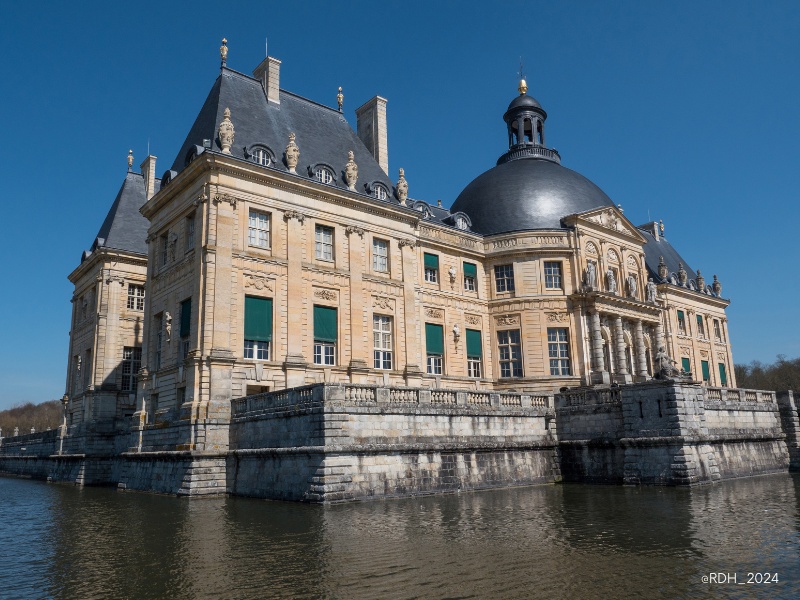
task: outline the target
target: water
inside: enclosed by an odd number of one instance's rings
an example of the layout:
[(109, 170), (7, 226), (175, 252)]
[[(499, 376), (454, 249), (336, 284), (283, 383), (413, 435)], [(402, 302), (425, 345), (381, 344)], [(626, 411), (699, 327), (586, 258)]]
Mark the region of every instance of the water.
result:
[[(567, 485), (543, 486), (325, 507), (239, 498), (195, 500), (0, 478), (0, 598), (643, 598), (800, 598), (800, 476), (775, 475), (691, 489)], [(777, 573), (780, 582), (767, 584), (702, 583), (701, 578), (711, 572), (737, 573), (738, 583), (753, 571)]]

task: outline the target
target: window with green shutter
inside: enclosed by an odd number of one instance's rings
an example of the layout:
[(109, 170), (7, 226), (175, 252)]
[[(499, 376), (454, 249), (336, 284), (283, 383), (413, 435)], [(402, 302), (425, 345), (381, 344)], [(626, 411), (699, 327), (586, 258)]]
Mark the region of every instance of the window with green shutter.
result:
[(467, 354), (468, 358), (482, 358), (482, 337), (480, 331), (476, 330), (466, 329), (466, 338)]
[(726, 368), (724, 363), (719, 363), (718, 365), (719, 369), (720, 381), (720, 385), (724, 387), (727, 386), (727, 379)]
[(701, 361), (701, 366), (703, 381), (706, 382), (710, 381), (710, 375), (709, 362), (707, 361)]
[(314, 339), (315, 341), (336, 343), (337, 339), (337, 309), (314, 305)]
[(691, 368), (690, 359), (685, 357), (681, 359), (682, 369), (687, 372), (691, 372)]
[(426, 341), (426, 350), (427, 354), (440, 355), (444, 354), (443, 326), (438, 324), (425, 323)]
[(190, 298), (181, 302), (180, 336), (182, 338), (190, 335), (191, 313), (192, 303)]
[(464, 289), (467, 291), (476, 291), (477, 267), (474, 263), (465, 262), (463, 263), (464, 285)]
[(424, 253), (424, 266), (427, 268), (439, 270), (439, 259), (438, 255), (431, 254), (427, 253)]
[(272, 299), (261, 298), (259, 297), (245, 296), (245, 323), (244, 338), (247, 340), (266, 342), (271, 341), (272, 331)]

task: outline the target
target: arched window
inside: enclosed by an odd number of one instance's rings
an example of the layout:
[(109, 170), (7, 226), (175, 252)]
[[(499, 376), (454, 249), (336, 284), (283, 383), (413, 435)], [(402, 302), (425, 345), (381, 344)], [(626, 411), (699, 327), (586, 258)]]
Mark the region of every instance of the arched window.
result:
[(465, 217), (461, 215), (459, 215), (456, 219), (456, 227), (461, 230), (466, 230), (468, 227), (467, 221)]
[(388, 196), (388, 191), (383, 185), (379, 184), (374, 184), (372, 188), (372, 196), (380, 200), (386, 200)]
[(272, 162), (272, 158), (269, 153), (265, 148), (255, 148), (252, 152), (251, 156), (253, 161), (261, 165), (266, 167), (271, 166)]
[(320, 166), (315, 169), (315, 179), (319, 182), (326, 184), (330, 184), (333, 180), (333, 173), (329, 169), (325, 167)]

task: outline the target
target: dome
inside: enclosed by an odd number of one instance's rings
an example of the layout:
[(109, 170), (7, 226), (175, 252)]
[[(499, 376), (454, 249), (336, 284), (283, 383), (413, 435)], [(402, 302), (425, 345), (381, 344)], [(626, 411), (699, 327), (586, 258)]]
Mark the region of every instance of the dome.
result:
[(613, 202), (600, 188), (583, 176), (552, 161), (529, 156), (503, 162), (474, 179), (461, 193), (451, 207), (452, 212), (462, 211), (471, 217), (473, 230), (488, 235), (521, 230), (562, 228), (561, 219), (565, 216), (603, 206), (614, 206)]
[(472, 181), (461, 193), (451, 207), (452, 212), (463, 212), (470, 216), (473, 230), (486, 235), (522, 230), (562, 228), (561, 219), (566, 216), (603, 206), (614, 206), (610, 198), (598, 187), (580, 174), (561, 166), (558, 152), (545, 146), (545, 128), (546, 112), (536, 100), (527, 94), (527, 85), (523, 79), (519, 87), (520, 95), (513, 99), (503, 117), (507, 127), (509, 150), (498, 159), (497, 165)]

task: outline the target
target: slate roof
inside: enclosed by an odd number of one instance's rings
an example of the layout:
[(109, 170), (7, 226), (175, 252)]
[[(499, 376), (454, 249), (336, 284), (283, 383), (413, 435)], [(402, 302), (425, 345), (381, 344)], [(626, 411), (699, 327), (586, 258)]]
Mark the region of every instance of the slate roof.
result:
[(662, 255), (667, 266), (669, 274), (677, 277), (677, 273), (679, 269), (679, 262), (687, 272), (688, 279), (692, 280), (696, 278), (696, 273), (664, 236), (659, 236), (658, 241), (653, 234), (653, 226), (657, 224), (650, 223), (637, 228), (643, 235), (647, 241), (644, 247), (647, 268), (649, 276), (653, 277), (655, 282), (659, 282), (658, 271), (658, 264)]
[(332, 168), (336, 178), (332, 185), (340, 189), (347, 189), (342, 173), (348, 158), (348, 151), (352, 150), (359, 172), (355, 191), (368, 195), (365, 185), (378, 181), (384, 184), (389, 192), (388, 202), (396, 204), (393, 182), (381, 168), (375, 159), (340, 112), (283, 90), (279, 92), (280, 104), (268, 101), (260, 81), (224, 67), (214, 84), (170, 169), (178, 174), (186, 165), (186, 156), (197, 147), (203, 148), (203, 140), (211, 140), (211, 149), (218, 152), (222, 150), (217, 134), (226, 108), (230, 108), (235, 134), (231, 155), (248, 161), (253, 145), (265, 145), (275, 157), (274, 168), (288, 173), (284, 160), (284, 152), (292, 132), (296, 134), (296, 143), (301, 151), (297, 169), (297, 175), (310, 180), (307, 167), (322, 163)]
[[(144, 177), (140, 174), (128, 171), (122, 185), (91, 247), (91, 251), (101, 247), (147, 255), (146, 237), (150, 222), (138, 211), (146, 201)], [(156, 189), (161, 181), (156, 179)]]

